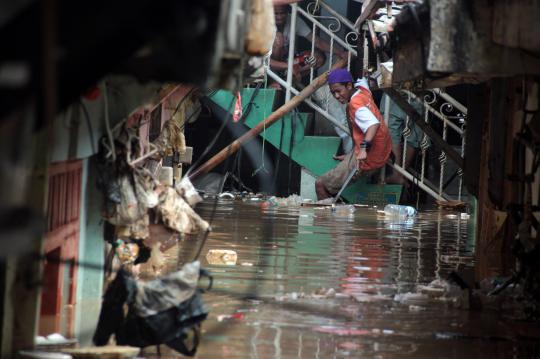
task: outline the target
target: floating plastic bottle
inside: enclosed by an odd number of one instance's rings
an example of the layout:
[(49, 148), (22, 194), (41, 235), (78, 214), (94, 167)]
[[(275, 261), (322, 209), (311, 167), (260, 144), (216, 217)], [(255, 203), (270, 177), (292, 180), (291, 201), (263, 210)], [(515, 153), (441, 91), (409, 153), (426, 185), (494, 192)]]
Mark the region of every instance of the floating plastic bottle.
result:
[(394, 218), (401, 220), (405, 220), (409, 218), (415, 217), (417, 213), (416, 209), (410, 206), (397, 205), (393, 204), (389, 204), (384, 207), (384, 209), (385, 215), (389, 217)]

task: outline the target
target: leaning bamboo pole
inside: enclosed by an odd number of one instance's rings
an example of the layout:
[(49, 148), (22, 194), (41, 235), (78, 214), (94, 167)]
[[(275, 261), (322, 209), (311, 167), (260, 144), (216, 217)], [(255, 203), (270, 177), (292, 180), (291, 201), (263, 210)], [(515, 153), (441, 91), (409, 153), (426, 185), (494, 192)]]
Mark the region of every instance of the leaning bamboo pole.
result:
[[(238, 150), (243, 144), (259, 134), (263, 129), (271, 126), (299, 105), (303, 101), (310, 96), (327, 82), (328, 72), (326, 72), (316, 78), (297, 95), (283, 105), (271, 114), (265, 119), (246, 133), (234, 141), (195, 170), (189, 177), (190, 181), (202, 174), (208, 173), (210, 171), (222, 162), (228, 157), (238, 151)], [(331, 69), (344, 68), (347, 64), (347, 59), (341, 59), (334, 64)]]

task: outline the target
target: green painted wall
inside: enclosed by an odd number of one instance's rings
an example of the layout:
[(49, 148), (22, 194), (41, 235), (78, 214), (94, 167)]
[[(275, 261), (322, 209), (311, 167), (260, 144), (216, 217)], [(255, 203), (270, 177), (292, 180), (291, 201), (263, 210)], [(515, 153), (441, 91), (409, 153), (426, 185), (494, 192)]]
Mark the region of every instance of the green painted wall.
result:
[[(104, 250), (103, 229), (101, 215), (101, 202), (102, 196), (98, 191), (95, 185), (96, 173), (89, 159), (84, 159), (83, 164), (83, 178), (81, 200), (81, 217), (79, 247), (79, 262), (95, 264), (99, 266), (104, 266)], [(101, 305), (103, 286), (103, 271), (90, 268), (79, 267), (78, 272), (75, 334), (81, 346), (91, 345), (91, 340), (96, 327)]]
[[(291, 113), (285, 116), (279, 121), (264, 130), (260, 135), (266, 140), (285, 154), (289, 156), (291, 139), (294, 138), (291, 157), (295, 162), (309, 171), (315, 176), (319, 176), (336, 166), (337, 162), (332, 157), (337, 151), (340, 141), (340, 137), (316, 136), (304, 136), (307, 123), (307, 115), (302, 113), (297, 114)], [(374, 204), (383, 203), (398, 203), (401, 192), (401, 185), (366, 185), (364, 178), (346, 188), (342, 196), (349, 202)], [(252, 100), (254, 88), (242, 89), (242, 104), (245, 109), (250, 101), (254, 104), (245, 122), (246, 126), (253, 128), (272, 113), (272, 108), (275, 98), (275, 90), (261, 89)], [(220, 90), (211, 95), (211, 99), (227, 111), (233, 98), (232, 92)]]

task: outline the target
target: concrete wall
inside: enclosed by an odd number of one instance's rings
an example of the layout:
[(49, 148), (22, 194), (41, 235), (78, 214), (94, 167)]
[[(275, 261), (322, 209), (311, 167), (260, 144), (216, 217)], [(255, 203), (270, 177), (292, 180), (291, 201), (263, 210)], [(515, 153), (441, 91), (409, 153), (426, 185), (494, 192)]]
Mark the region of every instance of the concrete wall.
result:
[[(106, 133), (105, 118), (105, 105), (104, 95), (107, 94), (107, 104), (110, 127), (113, 127), (140, 106), (151, 103), (156, 100), (161, 84), (154, 83), (142, 84), (132, 77), (124, 76), (114, 76), (106, 79), (99, 84), (100, 95), (94, 100), (89, 100), (82, 97), (80, 101), (73, 104), (57, 116), (54, 126), (53, 145), (51, 156), (51, 162), (63, 161), (71, 159), (87, 158), (93, 154), (94, 150), (98, 150), (97, 143), (101, 136)], [(93, 137), (94, 143), (92, 146), (91, 137)], [(105, 90), (105, 80), (108, 85)]]
[[(81, 263), (87, 263), (103, 266), (104, 262), (104, 250), (103, 229), (101, 215), (102, 196), (96, 187), (96, 170), (92, 163), (91, 157), (98, 149), (98, 141), (106, 132), (104, 91), (107, 91), (107, 104), (110, 127), (113, 127), (140, 106), (153, 103), (161, 85), (156, 83), (140, 84), (135, 79), (125, 76), (116, 76), (107, 78), (107, 90), (103, 82), (99, 84), (100, 94), (94, 101), (82, 98), (58, 115), (54, 124), (54, 135), (50, 161), (54, 162), (78, 159), (83, 159), (83, 167), (80, 220), (79, 259)], [(97, 322), (100, 310), (103, 288), (103, 270), (82, 267), (78, 269), (76, 306), (75, 313), (75, 335), (81, 346), (90, 345)]]

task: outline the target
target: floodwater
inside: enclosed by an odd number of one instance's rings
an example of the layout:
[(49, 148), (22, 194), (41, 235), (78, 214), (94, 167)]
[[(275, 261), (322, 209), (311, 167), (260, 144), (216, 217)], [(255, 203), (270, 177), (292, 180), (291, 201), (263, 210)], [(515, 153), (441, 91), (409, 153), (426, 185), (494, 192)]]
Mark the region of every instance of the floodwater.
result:
[[(468, 310), (462, 299), (447, 300), (418, 298), (412, 294), (435, 279), (444, 279), (453, 271), (467, 272), (473, 265), (473, 247), (470, 239), (468, 219), (458, 213), (434, 211), (420, 212), (415, 220), (404, 224), (391, 223), (380, 217), (375, 209), (363, 208), (352, 211), (345, 207), (334, 212), (330, 208), (283, 207), (263, 209), (260, 201), (220, 200), (212, 224), (213, 231), (205, 244), (200, 257), (201, 263), (214, 275), (214, 288), (203, 296), (211, 314), (203, 324), (203, 335), (197, 358), (402, 358), (521, 358), (540, 357), (540, 345), (535, 341), (520, 337), (494, 312)], [(165, 252), (167, 260), (166, 271), (172, 271), (196, 253), (199, 242), (189, 238)], [(238, 254), (237, 265), (210, 265), (204, 256), (211, 249), (233, 250)], [(196, 209), (205, 219), (209, 219), (214, 203), (209, 199)], [(172, 358), (173, 352), (162, 349), (162, 354)]]

